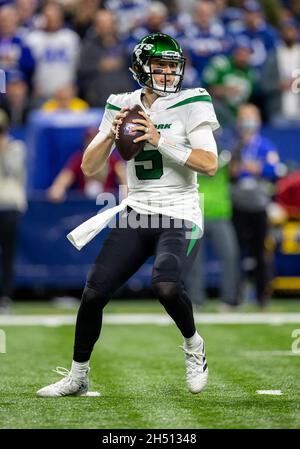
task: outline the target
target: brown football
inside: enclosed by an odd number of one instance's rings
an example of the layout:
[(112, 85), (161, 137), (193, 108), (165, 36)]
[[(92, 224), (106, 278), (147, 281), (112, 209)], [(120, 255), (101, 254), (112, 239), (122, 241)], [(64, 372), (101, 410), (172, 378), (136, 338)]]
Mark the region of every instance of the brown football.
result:
[(144, 119), (137, 111), (143, 111), (140, 105), (136, 105), (131, 108), (126, 116), (123, 120), (122, 124), (118, 126), (115, 142), (116, 147), (120, 154), (124, 160), (128, 161), (135, 157), (139, 152), (143, 150), (146, 142), (142, 141), (134, 144), (133, 140), (143, 135), (145, 133), (142, 131), (133, 131), (132, 128), (140, 125), (137, 123), (132, 123), (132, 119)]

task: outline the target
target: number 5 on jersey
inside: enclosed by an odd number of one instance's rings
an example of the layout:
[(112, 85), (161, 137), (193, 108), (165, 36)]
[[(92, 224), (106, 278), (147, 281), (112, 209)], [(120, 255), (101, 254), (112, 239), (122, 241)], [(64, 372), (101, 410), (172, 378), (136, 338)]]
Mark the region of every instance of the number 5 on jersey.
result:
[(162, 157), (161, 153), (157, 150), (146, 150), (144, 149), (134, 158), (135, 164), (136, 175), (139, 180), (160, 179), (163, 174), (163, 164)]

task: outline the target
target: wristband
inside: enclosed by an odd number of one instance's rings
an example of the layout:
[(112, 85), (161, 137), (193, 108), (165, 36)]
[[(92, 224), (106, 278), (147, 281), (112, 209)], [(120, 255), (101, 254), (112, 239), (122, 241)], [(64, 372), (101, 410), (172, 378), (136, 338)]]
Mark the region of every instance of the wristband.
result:
[(192, 151), (192, 149), (180, 144), (176, 144), (167, 140), (163, 137), (161, 136), (159, 141), (158, 144), (157, 149), (165, 156), (183, 166), (186, 162), (188, 158)]

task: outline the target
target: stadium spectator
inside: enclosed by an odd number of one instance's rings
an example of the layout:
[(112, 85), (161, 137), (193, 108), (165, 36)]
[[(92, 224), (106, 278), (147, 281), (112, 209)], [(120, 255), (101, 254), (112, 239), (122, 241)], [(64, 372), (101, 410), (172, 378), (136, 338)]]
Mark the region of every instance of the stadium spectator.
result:
[(131, 32), (134, 28), (138, 27), (145, 22), (148, 13), (148, 9), (151, 4), (151, 0), (106, 0), (105, 5), (106, 9), (110, 10), (116, 16), (120, 33), (124, 35)]
[(27, 82), (30, 83), (31, 78), (34, 70), (34, 60), (30, 50), (18, 32), (18, 12), (14, 5), (6, 5), (0, 8), (0, 69), (5, 70), (6, 72), (18, 70), (22, 72)]
[(262, 7), (258, 1), (254, 0), (246, 0), (243, 7), (244, 13), (243, 25), (240, 30), (236, 31), (235, 35), (240, 36), (246, 36), (249, 40), (252, 52), (250, 59), (250, 65), (259, 72), (266, 59), (268, 53), (275, 48), (278, 40), (278, 33), (273, 27), (266, 23)]
[(132, 88), (132, 84), (129, 73), (128, 67), (128, 63), (125, 49), (118, 37), (118, 28), (115, 13), (104, 9), (98, 11), (95, 17), (93, 37), (84, 39), (81, 50), (80, 57), (78, 77), (82, 96), (92, 107), (104, 107), (109, 92), (115, 93), (126, 92)]
[(50, 99), (42, 105), (42, 109), (46, 112), (54, 112), (60, 110), (67, 110), (73, 112), (79, 112), (87, 110), (89, 107), (88, 103), (76, 96), (76, 89), (75, 85), (70, 84), (62, 87), (58, 89), (55, 93), (54, 97)]
[(259, 0), (263, 8), (263, 11), (265, 16), (264, 18), (265, 22), (275, 28), (276, 32), (277, 33), (282, 16), (284, 12), (284, 0)]
[(294, 17), (295, 20), (299, 23), (300, 23), (300, 2), (297, 0), (282, 0), (284, 4), (285, 7), (288, 8), (289, 14), (290, 12), (290, 17)]
[(133, 29), (126, 41), (127, 51), (130, 56), (135, 45), (139, 42), (141, 38), (148, 34), (158, 32), (162, 32), (170, 34), (174, 37), (177, 33), (176, 29), (168, 23), (168, 9), (165, 4), (160, 1), (154, 1), (150, 3), (147, 9), (147, 15), (142, 25)]
[(80, 150), (72, 155), (68, 160), (66, 164), (54, 180), (52, 185), (47, 189), (47, 198), (52, 202), (62, 202), (66, 200), (67, 193), (70, 189), (86, 196), (96, 198), (98, 194), (103, 193), (103, 188), (102, 184), (107, 174), (107, 169), (104, 170), (96, 176), (89, 180), (85, 178), (81, 171), (80, 167), (82, 159), (82, 151)]
[(45, 28), (42, 30), (37, 30), (29, 33), (27, 40), (36, 61), (36, 68), (33, 81), (34, 93), (38, 105), (55, 94), (58, 89), (68, 84), (73, 84), (75, 80), (77, 63), (77, 57), (79, 45), (79, 36), (73, 31), (64, 27), (64, 16), (62, 7), (57, 3), (48, 3), (43, 10), (43, 15), (45, 22)]
[(175, 0), (181, 13), (184, 14), (192, 15), (194, 6), (198, 0), (186, 0), (183, 2), (176, 0)]
[(241, 29), (242, 25), (243, 17), (243, 13), (242, 9), (236, 6), (229, 6), (228, 0), (215, 0), (215, 3), (217, 10), (218, 15), (224, 26), (229, 33), (234, 32), (237, 30)]
[(13, 282), (14, 260), (19, 225), (21, 214), (26, 208), (25, 179), (25, 153), (23, 143), (14, 139), (9, 136), (9, 121), (8, 117), (4, 111), (0, 110), (0, 208), (0, 245), (2, 277), (0, 296), (0, 312), (6, 311), (10, 304), (13, 291)]
[(205, 67), (213, 56), (220, 55), (226, 55), (229, 51), (231, 47), (231, 40), (225, 32), (225, 28), (218, 18), (215, 4), (207, 0), (199, 0), (195, 6), (192, 17), (192, 22), (186, 26), (184, 33), (184, 37), (179, 39), (185, 49), (189, 54), (192, 65), (197, 69), (200, 78)]
[[(99, 193), (106, 192), (117, 194), (119, 185), (126, 185), (125, 163), (119, 157), (117, 152), (113, 153), (101, 171), (94, 176), (90, 177), (86, 177), (82, 172), (81, 167), (83, 153), (80, 149), (70, 157), (66, 164), (54, 180), (52, 184), (47, 191), (47, 196), (50, 201), (55, 202), (61, 202), (65, 200), (67, 192), (71, 189), (90, 198), (96, 198)], [(85, 139), (84, 146), (89, 144), (92, 139), (96, 134), (95, 130), (92, 129), (87, 131)]]
[(30, 110), (31, 109), (30, 98), (28, 94), (28, 86), (25, 80), (23, 73), (19, 71), (12, 71), (7, 74), (6, 83), (6, 94), (0, 96), (0, 108), (4, 110), (9, 117), (11, 127), (16, 127), (26, 125), (27, 121), (27, 117)]
[(238, 107), (249, 100), (255, 89), (256, 78), (250, 65), (251, 49), (248, 38), (238, 38), (235, 44), (233, 51), (232, 56), (217, 56), (212, 59), (203, 72), (203, 84), (214, 97), (215, 102), (215, 106), (218, 112), (220, 120), (222, 124), (228, 123), (233, 124)]
[(240, 274), (239, 259), (239, 248), (235, 230), (231, 222), (232, 212), (228, 164), (230, 160), (231, 156), (229, 151), (222, 151), (219, 155), (219, 169), (214, 177), (198, 176), (199, 186), (199, 193), (203, 195), (204, 208), (204, 225), (205, 231), (201, 241), (196, 259), (189, 273), (187, 273), (187, 291), (194, 305), (198, 306), (202, 306), (206, 298), (205, 287), (206, 280), (205, 271), (207, 264), (205, 260), (208, 248), (207, 243), (211, 244), (220, 263), (221, 272), (220, 283), (221, 310), (230, 310), (235, 308), (238, 303), (238, 290)]
[(40, 27), (41, 23), (41, 16), (37, 12), (39, 4), (39, 0), (16, 0), (15, 4), (18, 11), (18, 17), (19, 15), (18, 22), (20, 31), (24, 36), (30, 31), (32, 31)]
[(300, 220), (300, 170), (296, 170), (279, 180), (276, 186), (276, 193), (275, 198), (277, 203), (283, 208), (286, 213), (288, 218)]
[(231, 168), (232, 186), (231, 191), (233, 207), (233, 221), (236, 231), (242, 256), (245, 261), (245, 256), (254, 259), (255, 263), (254, 271), (256, 291), (256, 299), (261, 308), (267, 304), (267, 289), (268, 285), (264, 243), (267, 233), (267, 218), (266, 209), (270, 201), (270, 183), (274, 182), (279, 174), (281, 166), (278, 154), (274, 144), (260, 134), (261, 118), (258, 108), (252, 104), (245, 104), (238, 109), (237, 124), (240, 135), (240, 139), (232, 155)]
[(102, 1), (100, 0), (79, 0), (75, 2), (74, 9), (71, 14), (70, 21), (71, 28), (79, 35), (81, 39), (85, 38), (90, 28), (92, 27), (97, 10), (100, 8)]
[(112, 156), (108, 164), (95, 176), (88, 178), (83, 175), (80, 167), (82, 160), (82, 150), (72, 155), (63, 169), (58, 175), (47, 191), (47, 196), (50, 201), (55, 202), (61, 202), (65, 200), (67, 192), (71, 189), (76, 192), (84, 195), (89, 198), (96, 198), (99, 193), (106, 192), (117, 194), (119, 185), (126, 185), (125, 169), (123, 163), (115, 152)]
[[(164, 26), (165, 26), (168, 19), (168, 8), (163, 2), (159, 1), (151, 1), (150, 6), (149, 4), (146, 22), (146, 26), (144, 32), (147, 34), (158, 32), (162, 32)], [(144, 33), (141, 37), (145, 37)]]
[(281, 34), (282, 40), (280, 44), (274, 51), (269, 54), (262, 72), (261, 86), (265, 96), (265, 104), (267, 116), (272, 125), (300, 125), (300, 98), (299, 94), (300, 58), (299, 27), (295, 21), (291, 19), (286, 19), (281, 26)]
[(178, 2), (177, 0), (167, 0), (163, 2), (166, 6), (168, 10), (168, 21), (171, 25), (175, 27), (175, 29), (179, 31), (180, 29), (180, 25), (178, 20), (181, 12), (182, 6), (182, 2)]
[(190, 59), (188, 55), (186, 55), (185, 76), (184, 80), (183, 81), (183, 88), (189, 88), (198, 87), (200, 84), (200, 77), (198, 72), (194, 66), (191, 63)]

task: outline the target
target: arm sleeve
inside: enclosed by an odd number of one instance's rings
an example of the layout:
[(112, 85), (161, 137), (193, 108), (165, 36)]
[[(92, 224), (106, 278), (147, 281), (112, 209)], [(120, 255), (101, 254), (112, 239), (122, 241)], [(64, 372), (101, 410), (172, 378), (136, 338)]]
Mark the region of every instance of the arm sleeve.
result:
[(207, 125), (199, 125), (195, 128), (188, 134), (188, 138), (191, 145), (192, 149), (199, 149), (212, 152), (218, 157), (217, 146), (212, 130), (210, 125), (206, 124)]

